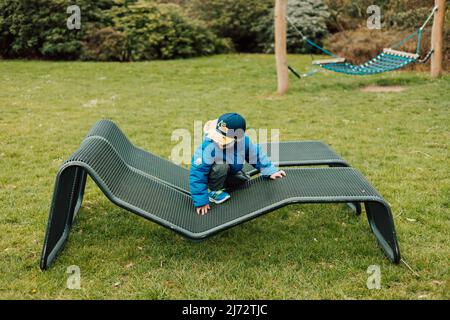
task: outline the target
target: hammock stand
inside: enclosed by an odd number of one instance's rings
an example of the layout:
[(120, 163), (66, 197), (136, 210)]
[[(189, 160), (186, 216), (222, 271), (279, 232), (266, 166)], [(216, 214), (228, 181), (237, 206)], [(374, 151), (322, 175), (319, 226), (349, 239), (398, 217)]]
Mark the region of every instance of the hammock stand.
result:
[[(402, 68), (414, 62), (425, 63), (430, 57), (433, 52), (433, 48), (420, 60), (420, 54), (421, 42), (424, 29), (438, 8), (436, 5), (421, 27), (394, 45), (390, 48), (384, 48), (382, 52), (373, 58), (363, 64), (357, 65), (347, 62), (345, 58), (340, 57), (325, 49), (307, 38), (294, 24), (287, 16), (287, 20), (293, 28), (302, 38), (305, 42), (333, 58), (324, 60), (317, 60), (312, 62), (313, 66), (318, 66), (324, 69), (339, 73), (350, 75), (371, 75), (390, 71)], [(417, 45), (415, 53), (396, 50), (406, 42), (415, 37), (417, 35)], [(290, 71), (298, 78), (302, 77), (292, 66), (288, 66)], [(305, 77), (317, 72), (315, 69), (314, 72), (309, 72), (302, 75)]]

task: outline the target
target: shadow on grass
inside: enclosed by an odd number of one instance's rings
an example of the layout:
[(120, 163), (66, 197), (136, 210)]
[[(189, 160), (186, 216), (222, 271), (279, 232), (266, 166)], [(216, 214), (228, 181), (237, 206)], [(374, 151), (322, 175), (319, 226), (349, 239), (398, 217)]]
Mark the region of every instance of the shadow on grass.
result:
[(375, 85), (384, 86), (395, 86), (402, 85), (400, 86), (415, 85), (422, 85), (427, 83), (431, 80), (424, 77), (420, 76), (413, 77), (409, 76), (407, 77), (383, 78), (375, 81)]
[(404, 73), (400, 72), (392, 75), (352, 76), (345, 76), (341, 75), (331, 76), (327, 74), (316, 75), (315, 78), (307, 78), (293, 82), (291, 87), (293, 92), (303, 93), (307, 92), (312, 93), (316, 93), (321, 90), (340, 91), (344, 90), (345, 91), (358, 90), (368, 85), (387, 86), (396, 86), (423, 85), (428, 83), (432, 80), (425, 74), (418, 74)]
[[(375, 245), (368, 226), (359, 222), (359, 217), (342, 205), (296, 205), (277, 210), (276, 214), (267, 215), (254, 221), (250, 221), (239, 226), (222, 232), (213, 237), (200, 242), (192, 242), (166, 229), (119, 208), (114, 207), (105, 201), (101, 201), (95, 210), (81, 210), (69, 241), (71, 244), (60, 256), (78, 255), (77, 260), (89, 259), (106, 254), (115, 257), (125, 265), (128, 260), (139, 261), (151, 259), (145, 262), (158, 267), (157, 261), (175, 261), (171, 265), (195, 265), (202, 262), (232, 264), (237, 263), (242, 266), (251, 267), (262, 262), (281, 266), (288, 263), (315, 264), (321, 262), (329, 262), (359, 260), (363, 257), (383, 261), (383, 255)], [(102, 214), (103, 209), (107, 212)]]

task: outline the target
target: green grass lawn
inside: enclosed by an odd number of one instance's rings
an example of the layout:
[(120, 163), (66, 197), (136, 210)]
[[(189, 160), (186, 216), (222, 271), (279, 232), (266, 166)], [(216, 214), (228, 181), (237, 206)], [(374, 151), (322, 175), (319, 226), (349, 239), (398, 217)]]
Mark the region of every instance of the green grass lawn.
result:
[[(376, 76), (354, 77), (324, 73), (302, 80), (291, 78), (290, 93), (283, 97), (275, 97), (276, 79), (273, 56), (268, 55), (226, 55), (198, 59), (139, 63), (103, 63), (0, 61), (0, 298), (126, 298), (172, 299), (187, 298), (349, 299), (354, 298), (383, 299), (449, 299), (450, 217), (449, 133), (450, 115), (450, 75), (434, 81), (424, 73), (396, 72)], [(342, 205), (292, 205), (226, 231), (202, 243), (192, 243), (166, 229), (112, 205), (89, 179), (82, 209), (65, 249), (50, 269), (43, 273), (38, 266), (55, 176), (60, 165), (76, 148), (93, 123), (102, 118), (109, 118), (116, 122), (137, 146), (167, 158), (177, 142), (170, 141), (174, 129), (185, 128), (193, 132), (193, 121), (206, 121), (231, 110), (242, 113), (252, 128), (279, 128), (281, 140), (320, 140), (326, 142), (366, 176), (391, 205), (403, 258), (417, 274), (404, 266), (391, 264), (377, 246), (364, 214), (359, 218)], [(66, 268), (75, 264), (81, 268), (81, 290), (66, 289)], [(371, 264), (381, 267), (381, 290), (368, 290), (366, 270)], [(401, 85), (406, 90), (398, 93), (366, 93), (359, 90), (366, 85)], [(308, 56), (291, 56), (291, 64), (305, 71), (310, 62)]]

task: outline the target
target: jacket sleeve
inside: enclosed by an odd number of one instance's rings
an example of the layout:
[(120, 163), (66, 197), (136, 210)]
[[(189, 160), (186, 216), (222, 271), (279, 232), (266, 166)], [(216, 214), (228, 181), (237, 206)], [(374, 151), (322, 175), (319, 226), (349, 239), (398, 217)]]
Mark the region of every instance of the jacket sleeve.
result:
[(193, 201), (195, 207), (200, 207), (205, 205), (209, 203), (208, 188), (208, 178), (211, 167), (213, 163), (214, 155), (213, 157), (214, 150), (210, 147), (214, 144), (204, 142), (201, 146), (197, 148), (195, 152), (191, 162), (190, 175), (190, 191)]
[(263, 176), (267, 177), (277, 172), (280, 169), (276, 168), (265, 153), (261, 150), (260, 146), (251, 142), (249, 137), (246, 136), (246, 155), (248, 155), (247, 162), (260, 171)]

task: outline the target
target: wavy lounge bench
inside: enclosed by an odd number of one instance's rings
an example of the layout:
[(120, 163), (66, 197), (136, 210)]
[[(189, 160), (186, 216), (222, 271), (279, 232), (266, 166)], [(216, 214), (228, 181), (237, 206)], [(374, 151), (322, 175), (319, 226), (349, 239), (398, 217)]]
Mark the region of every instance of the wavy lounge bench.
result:
[[(138, 215), (170, 229), (192, 240), (202, 240), (221, 231), (292, 203), (336, 203), (359, 202), (364, 203), (370, 227), (387, 257), (396, 264), (400, 261), (400, 254), (390, 207), (364, 177), (354, 169), (346, 167), (287, 169), (287, 178), (274, 181), (268, 181), (261, 177), (254, 178), (228, 201), (218, 206), (212, 205), (212, 211), (204, 216), (197, 215), (193, 209), (191, 198), (188, 191), (188, 178), (184, 170), (173, 170), (168, 161), (134, 147), (110, 121), (99, 121), (83, 141), (80, 147), (61, 167), (57, 175), (40, 265), (41, 269), (47, 269), (62, 249), (67, 239), (76, 216), (81, 205), (87, 174), (91, 177), (107, 197), (115, 204)], [(96, 130), (106, 130), (103, 134), (96, 135)]]
[[(112, 144), (114, 148), (122, 150), (122, 154), (126, 157), (127, 163), (132, 167), (162, 180), (166, 183), (189, 194), (189, 187), (188, 183), (189, 175), (189, 170), (138, 148), (134, 147), (116, 124), (109, 120), (100, 120), (95, 124), (85, 138), (98, 137), (103, 138)], [(326, 144), (316, 141), (296, 141), (294, 142), (280, 142), (278, 145), (278, 155), (279, 159), (275, 164), (281, 167), (319, 165), (337, 167), (348, 167), (348, 163)], [(243, 170), (251, 176), (258, 174), (258, 170), (246, 163)], [(350, 208), (358, 214), (362, 213), (360, 203), (346, 203)], [(271, 156), (273, 150), (271, 144), (261, 144), (268, 155)]]

